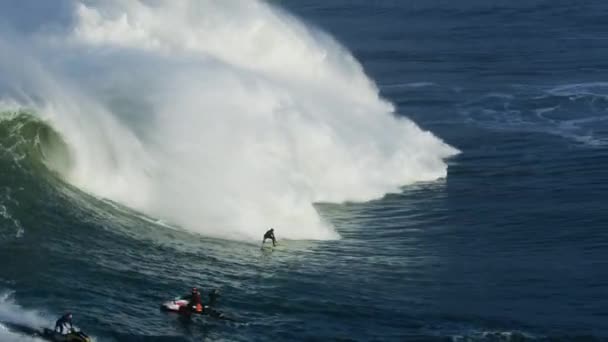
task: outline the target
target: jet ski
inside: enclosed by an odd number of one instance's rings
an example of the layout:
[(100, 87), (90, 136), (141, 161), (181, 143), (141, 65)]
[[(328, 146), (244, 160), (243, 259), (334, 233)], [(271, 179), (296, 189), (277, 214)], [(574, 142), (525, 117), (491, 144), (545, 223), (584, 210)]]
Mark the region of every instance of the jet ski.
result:
[[(190, 294), (185, 296), (180, 296), (168, 301), (161, 303), (161, 310), (165, 311), (174, 312), (182, 312), (185, 310), (188, 303), (190, 299)], [(209, 307), (215, 306), (217, 300), (220, 296), (218, 289), (214, 289), (209, 292), (209, 305), (203, 306), (203, 311), (207, 309), (212, 309)]]
[(78, 331), (74, 330), (67, 334), (62, 334), (58, 333), (51, 329), (45, 328), (41, 336), (49, 341), (58, 342), (90, 342), (92, 341), (90, 337), (82, 331)]
[(58, 333), (51, 329), (45, 328), (41, 330), (24, 325), (14, 323), (4, 322), (0, 322), (0, 324), (6, 327), (10, 331), (33, 337), (41, 338), (42, 339), (53, 342), (91, 342), (92, 340), (88, 335), (81, 331), (73, 330), (67, 334), (62, 334)]
[(177, 297), (172, 300), (167, 301), (161, 304), (161, 310), (169, 312), (174, 312), (188, 315), (193, 314), (208, 315), (214, 318), (224, 318), (223, 314), (217, 310), (207, 305), (203, 306), (201, 311), (193, 311), (189, 310), (187, 306), (189, 301), (181, 297)]
[[(198, 311), (189, 310), (188, 306), (189, 300), (188, 296), (179, 296), (181, 297), (176, 297), (171, 300), (166, 301), (161, 304), (160, 308), (162, 311), (178, 313), (185, 316), (191, 316), (192, 314), (201, 315), (205, 315), (209, 316), (213, 318), (225, 320), (236, 321), (235, 319), (228, 317), (221, 312), (217, 310), (210, 305), (203, 305), (202, 310)], [(213, 290), (210, 294), (210, 304), (214, 305), (218, 296), (219, 298), (219, 293), (217, 290)]]

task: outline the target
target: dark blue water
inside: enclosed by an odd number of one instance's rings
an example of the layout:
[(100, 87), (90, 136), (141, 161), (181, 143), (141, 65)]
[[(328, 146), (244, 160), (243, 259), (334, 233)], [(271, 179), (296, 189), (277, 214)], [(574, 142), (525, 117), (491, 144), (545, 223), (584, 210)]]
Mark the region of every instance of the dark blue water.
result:
[[(608, 3), (560, 1), (293, 1), (280, 4), (307, 22), (325, 30), (349, 49), (379, 86), (381, 94), (395, 104), (398, 114), (407, 116), (463, 152), (450, 160), (447, 179), (404, 187), (403, 191), (369, 203), (319, 204), (317, 209), (334, 225), (343, 238), (336, 241), (288, 241), (274, 251), (261, 252), (257, 245), (213, 239), (156, 226), (123, 208), (86, 196), (75, 189), (56, 186), (56, 180), (41, 180), (39, 174), (4, 158), (0, 170), (0, 286), (7, 296), (2, 305), (3, 315), (12, 310), (19, 316), (38, 315), (51, 321), (53, 314), (72, 309), (79, 325), (102, 341), (299, 340), (490, 341), (557, 340), (608, 340), (608, 242), (606, 202), (608, 190)], [(208, 319), (186, 322), (158, 310), (158, 303), (186, 291), (193, 284), (223, 290), (218, 308), (241, 321), (233, 323)]]

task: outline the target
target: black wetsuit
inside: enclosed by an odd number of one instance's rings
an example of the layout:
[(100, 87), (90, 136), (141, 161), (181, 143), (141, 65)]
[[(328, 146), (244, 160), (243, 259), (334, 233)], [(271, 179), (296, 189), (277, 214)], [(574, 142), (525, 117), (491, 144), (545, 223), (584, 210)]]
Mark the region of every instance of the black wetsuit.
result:
[(276, 246), (276, 241), (273, 230), (269, 230), (264, 234), (263, 243), (264, 243), (266, 239), (271, 239), (273, 243), (273, 246)]
[(209, 296), (209, 306), (215, 306), (217, 299), (220, 296), (217, 290), (213, 290), (209, 293), (208, 298)]
[(70, 315), (64, 315), (56, 321), (55, 330), (57, 332), (61, 334), (66, 334), (73, 330), (73, 326), (71, 320)]

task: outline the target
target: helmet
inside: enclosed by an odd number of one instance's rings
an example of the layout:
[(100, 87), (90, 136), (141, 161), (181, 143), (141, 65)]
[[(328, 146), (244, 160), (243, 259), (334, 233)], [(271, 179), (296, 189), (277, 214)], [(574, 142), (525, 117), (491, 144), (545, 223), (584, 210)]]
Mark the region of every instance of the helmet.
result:
[(274, 231), (274, 228), (271, 228), (270, 231)]

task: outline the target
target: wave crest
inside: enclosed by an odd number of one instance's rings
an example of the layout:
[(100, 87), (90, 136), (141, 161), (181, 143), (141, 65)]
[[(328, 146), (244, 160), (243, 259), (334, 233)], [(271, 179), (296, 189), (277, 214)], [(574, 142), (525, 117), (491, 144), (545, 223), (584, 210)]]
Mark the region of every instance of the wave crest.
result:
[(0, 112), (0, 146), (7, 156), (22, 164), (25, 162), (30, 166), (39, 168), (42, 167), (49, 169), (59, 175), (66, 175), (72, 166), (72, 161), (68, 146), (64, 141), (62, 137), (52, 126), (35, 116), (34, 113), (26, 110), (16, 110)]

